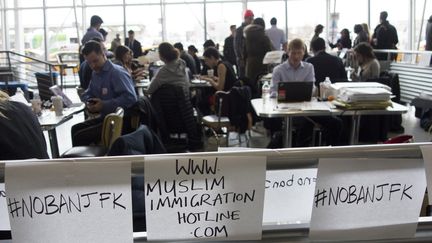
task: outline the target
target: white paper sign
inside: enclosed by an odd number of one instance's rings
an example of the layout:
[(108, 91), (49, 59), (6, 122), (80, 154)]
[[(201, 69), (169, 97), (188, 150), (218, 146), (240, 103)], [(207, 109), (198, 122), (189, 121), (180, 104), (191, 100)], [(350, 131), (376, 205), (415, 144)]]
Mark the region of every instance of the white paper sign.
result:
[(430, 145), (428, 146), (422, 146), (420, 147), (422, 152), (427, 181), (428, 195), (429, 205), (431, 205), (432, 203), (432, 146)]
[(0, 183), (0, 231), (6, 231), (10, 230), (10, 226), (7, 208), (6, 194), (5, 189), (5, 185), (4, 183)]
[(170, 157), (145, 159), (145, 184), (147, 228), (148, 240), (179, 240), (184, 239), (201, 241), (210, 240), (252, 240), (261, 239), (264, 192), (264, 185), (266, 166), (266, 158), (257, 156), (253, 157), (236, 157), (223, 156), (219, 157)]
[(317, 182), (314, 199), (310, 229), (310, 236), (312, 240), (361, 240), (407, 238), (414, 236), (425, 191), (425, 176), (422, 160), (410, 159), (350, 159), (320, 159), (319, 164)]
[(312, 210), (312, 206), (314, 195), (317, 170), (315, 167), (310, 169), (297, 169), (287, 170), (267, 171), (266, 175), (264, 209), (263, 224), (305, 224), (310, 222)]
[(8, 203), (8, 209), (12, 230), (12, 237), (14, 242), (133, 242), (131, 194), (131, 168), (129, 162), (115, 163), (108, 162), (98, 163), (87, 162), (83, 163), (68, 162), (64, 163), (48, 163), (35, 162), (31, 163), (6, 163), (5, 179)]

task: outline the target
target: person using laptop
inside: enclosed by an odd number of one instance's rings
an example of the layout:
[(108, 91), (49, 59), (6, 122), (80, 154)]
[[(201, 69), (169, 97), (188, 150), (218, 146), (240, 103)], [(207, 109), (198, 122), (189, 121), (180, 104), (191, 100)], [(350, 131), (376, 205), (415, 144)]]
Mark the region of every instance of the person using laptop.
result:
[[(275, 67), (272, 77), (271, 84), (271, 96), (276, 98), (278, 85), (279, 82), (315, 82), (314, 68), (312, 64), (302, 61), (305, 50), (305, 46), (303, 40), (299, 39), (295, 39), (288, 43), (287, 53), (288, 57), (287, 61)], [(316, 123), (323, 129), (323, 140), (328, 145), (338, 145), (340, 139), (342, 127), (342, 122), (339, 118), (331, 116), (315, 116), (313, 117), (297, 117), (293, 119), (293, 123), (296, 128), (296, 137), (295, 146), (301, 147), (309, 145), (312, 134), (314, 123)]]

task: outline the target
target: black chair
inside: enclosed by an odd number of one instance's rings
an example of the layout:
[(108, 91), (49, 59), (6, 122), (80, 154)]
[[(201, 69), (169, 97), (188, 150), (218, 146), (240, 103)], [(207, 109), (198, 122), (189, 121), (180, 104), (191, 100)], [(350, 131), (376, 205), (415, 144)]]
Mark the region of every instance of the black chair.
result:
[[(190, 100), (189, 89), (179, 86), (165, 85), (158, 89), (151, 97), (151, 102), (155, 110), (158, 111), (160, 122), (160, 131), (162, 140), (167, 149), (168, 152), (176, 152), (197, 151), (202, 150), (203, 144), (199, 126), (194, 114), (193, 108)], [(186, 138), (182, 138), (181, 134), (186, 134)]]

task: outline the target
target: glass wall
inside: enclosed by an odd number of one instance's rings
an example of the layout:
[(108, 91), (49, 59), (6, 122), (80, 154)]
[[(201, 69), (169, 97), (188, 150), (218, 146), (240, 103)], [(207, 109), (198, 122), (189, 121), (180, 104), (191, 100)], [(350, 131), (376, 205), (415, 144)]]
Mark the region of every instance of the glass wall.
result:
[[(412, 49), (425, 50), (426, 40), (425, 42), (426, 30), (426, 26), (429, 18), (432, 18), (432, 1), (428, 0), (417, 0), (416, 3), (414, 25), (415, 23), (413, 42), (414, 40), (414, 48)], [(425, 6), (425, 2), (426, 3), (426, 7), (424, 13), (424, 19), (423, 16), (423, 10)]]
[(371, 1), (371, 7), (370, 5), (371, 15), (371, 35), (375, 28), (379, 23), (380, 12), (384, 11), (388, 11), (388, 16), (387, 20), (396, 28), (398, 33), (399, 43), (397, 47), (402, 50), (407, 50), (411, 49), (410, 44), (410, 35), (409, 31), (410, 25), (410, 0), (380, 0), (378, 1)]
[[(193, 44), (198, 46), (204, 42), (204, 4), (183, 3), (185, 4), (174, 4), (166, 5), (165, 9), (166, 27), (167, 38), (166, 41), (174, 43), (177, 42), (182, 42), (184, 47)], [(170, 2), (174, 2), (179, 0), (170, 0)]]
[[(322, 37), (332, 42), (336, 41), (342, 28), (349, 29), (353, 38), (355, 37), (352, 31), (354, 24), (370, 22), (372, 31), (379, 22), (379, 13), (385, 9), (389, 14), (389, 21), (397, 28), (400, 41), (398, 49), (417, 49), (418, 39), (422, 42), (420, 49), (424, 46), (424, 32), (420, 38), (420, 29), (432, 13), (432, 2), (427, 0), (281, 0), (125, 0), (14, 0), (0, 0), (1, 13), (0, 28), (5, 43), (0, 42), (0, 48), (9, 47), (14, 50), (24, 51), (32, 55), (44, 58), (46, 50), (49, 58), (61, 50), (75, 50), (79, 40), (88, 28), (91, 16), (97, 14), (105, 20), (102, 26), (108, 33), (106, 44), (108, 49), (113, 38), (119, 33), (123, 41), (127, 30), (132, 29), (145, 49), (158, 45), (161, 41), (182, 42), (185, 46), (194, 43), (200, 50), (205, 39), (212, 39), (222, 47), (223, 41), (229, 34), (229, 26), (234, 24), (239, 26), (243, 19), (242, 15), (245, 8), (253, 10), (256, 17), (263, 17), (268, 28), (269, 20), (275, 16), (278, 20), (278, 27), (288, 32), (288, 40), (295, 38), (303, 38), (308, 45), (316, 25), (321, 24), (326, 26)], [(424, 21), (422, 19), (424, 1), (428, 2)], [(410, 6), (416, 7), (411, 15)], [(368, 2), (371, 3), (369, 17)], [(43, 36), (47, 36), (47, 47)], [(425, 32), (425, 25), (421, 31)], [(74, 12), (74, 3), (77, 7)]]
[[(326, 25), (327, 18), (326, 17), (326, 1), (304, 0), (295, 0), (291, 1), (288, 1), (288, 40), (291, 40), (295, 38), (300, 38), (304, 40), (308, 47), (311, 39), (314, 33), (314, 29), (317, 24), (321, 24), (328, 28)], [(327, 39), (326, 34), (326, 29), (324, 29), (324, 32), (321, 36), (322, 38)]]

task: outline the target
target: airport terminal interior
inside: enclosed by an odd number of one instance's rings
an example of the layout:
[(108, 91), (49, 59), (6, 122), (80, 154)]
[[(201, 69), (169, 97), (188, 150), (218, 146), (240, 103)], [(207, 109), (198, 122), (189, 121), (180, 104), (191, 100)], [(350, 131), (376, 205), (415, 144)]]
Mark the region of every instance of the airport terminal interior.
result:
[[(8, 215), (12, 225), (5, 226), (0, 218), (0, 242), (9, 242), (11, 237), (20, 242), (39, 237), (38, 242), (45, 242), (44, 233), (22, 234), (24, 226), (35, 224), (13, 216), (11, 199), (6, 190), (25, 201), (25, 192), (15, 191), (19, 180), (7, 175), (8, 168), (18, 179), (22, 170), (1, 161), (35, 159), (67, 161), (71, 167), (34, 170), (35, 175), (24, 179), (31, 190), (38, 190), (36, 182), (52, 171), (82, 173), (71, 181), (82, 179), (85, 186), (87, 173), (79, 162), (87, 159), (91, 162), (111, 161), (112, 165), (102, 170), (112, 178), (95, 176), (91, 183), (100, 185), (115, 177), (114, 188), (126, 180), (132, 188), (129, 212), (133, 217), (133, 226), (125, 224), (99, 239), (104, 242), (200, 240), (244, 240), (270, 242), (348, 241), (399, 242), (432, 241), (430, 206), (425, 192), (428, 173), (426, 148), (432, 140), (432, 0), (87, 0), (0, 0), (0, 217)], [(299, 189), (314, 207), (302, 215), (303, 205), (296, 216), (275, 213), (268, 208), (282, 210), (283, 206), (264, 201), (264, 218), (241, 215), (237, 221), (235, 212), (227, 211), (228, 230), (212, 221), (216, 228), (188, 228), (180, 222), (200, 213), (174, 217), (181, 228), (167, 227), (166, 236), (162, 226), (153, 224), (158, 217), (149, 198), (159, 185), (160, 194), (171, 196), (166, 184), (163, 192), (160, 179), (151, 187), (147, 183), (144, 197), (144, 178), (157, 178), (146, 170), (161, 168), (132, 160), (125, 174), (116, 175), (114, 169), (123, 170), (115, 156), (130, 156), (147, 159), (202, 156), (207, 176), (213, 172), (206, 164), (216, 155), (216, 165), (224, 166), (224, 161), (240, 155), (239, 165), (219, 181), (205, 182), (205, 189), (233, 184), (239, 168), (238, 180), (251, 181), (250, 186), (258, 185), (254, 179), (264, 177), (269, 185), (278, 172), (297, 169), (292, 178), (301, 173), (323, 187), (329, 182), (328, 207), (332, 196), (331, 179), (319, 181), (319, 177), (343, 178), (331, 173), (347, 173), (347, 177), (370, 169), (374, 194), (370, 214), (379, 215), (408, 208), (404, 216), (351, 224), (323, 223), (328, 215), (319, 211), (320, 188)], [(349, 207), (368, 204), (369, 184), (352, 200), (354, 183), (346, 188), (347, 198), (343, 201), (341, 187), (337, 187), (336, 205), (351, 201), (344, 212), (349, 215)], [(192, 174), (184, 167), (178, 167), (179, 160), (175, 163), (177, 176), (184, 171), (189, 177), (173, 188), (175, 200), (171, 208), (179, 206), (184, 181), (192, 180), (191, 192), (194, 187), (195, 172), (192, 158), (188, 161)], [(388, 205), (382, 205), (375, 191), (379, 178), (384, 178), (389, 188)], [(79, 238), (72, 232), (53, 235), (54, 243), (70, 237), (71, 242), (92, 242), (91, 238)], [(247, 202), (249, 194), (239, 195), (234, 192), (233, 207), (219, 210), (236, 210), (236, 200), (255, 208), (254, 200)], [(351, 158), (353, 162), (364, 162), (363, 166), (344, 167), (339, 158)], [(129, 227), (134, 236), (126, 241), (120, 231)], [(412, 171), (403, 165), (402, 159), (410, 159)], [(158, 210), (171, 202), (159, 199)], [(399, 192), (400, 206), (390, 199)], [(252, 193), (264, 200), (264, 189)], [(200, 208), (211, 205), (201, 196)], [(250, 158), (251, 172), (247, 172), (245, 158)], [(67, 176), (52, 177), (71, 183)], [(169, 172), (160, 174), (162, 179), (169, 180)], [(385, 159), (396, 161), (388, 168)], [(31, 210), (37, 209), (30, 195)], [(125, 217), (108, 215), (122, 222)], [(376, 164), (369, 161), (370, 157), (379, 158)], [(272, 200), (285, 193), (278, 190)], [(99, 201), (110, 200), (101, 193)], [(414, 160), (425, 161), (419, 168)], [(45, 197), (46, 215), (50, 205)], [(109, 223), (97, 230), (108, 230)], [(257, 225), (261, 227), (258, 235), (254, 234)], [(259, 157), (266, 158), (260, 168)], [(70, 196), (68, 213), (72, 212)], [(258, 173), (258, 167), (268, 173)], [(333, 165), (329, 158), (337, 158)]]

